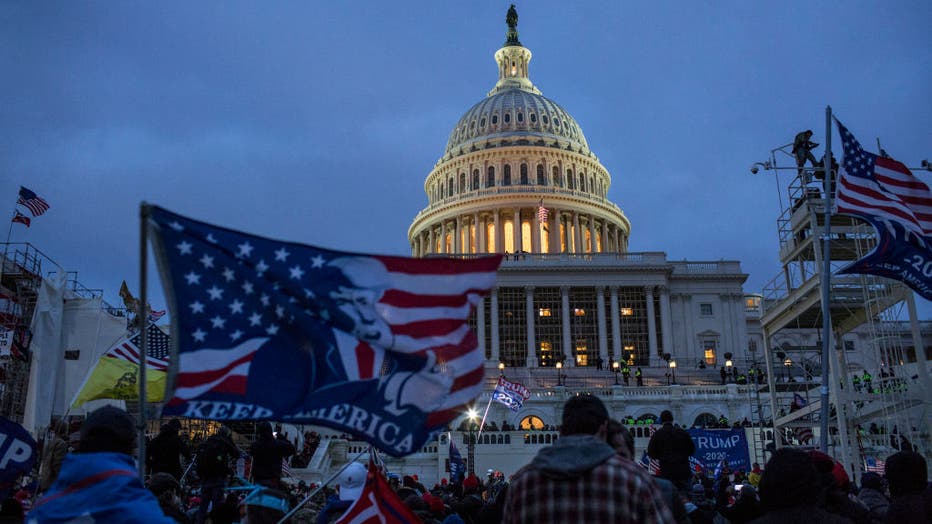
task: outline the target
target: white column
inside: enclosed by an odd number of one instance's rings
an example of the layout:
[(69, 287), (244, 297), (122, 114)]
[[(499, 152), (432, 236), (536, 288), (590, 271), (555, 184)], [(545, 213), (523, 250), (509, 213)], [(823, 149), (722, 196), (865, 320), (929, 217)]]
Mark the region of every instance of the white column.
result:
[(479, 214), (477, 210), (473, 215), (473, 219), (472, 219), (474, 230), (474, 240), (471, 236), (471, 243), (474, 243), (473, 247), (473, 251), (478, 254), (482, 252), (482, 245), (480, 241), (480, 229)]
[(649, 363), (654, 364), (657, 360), (657, 347), (656, 328), (654, 302), (654, 293), (653, 286), (646, 286), (644, 289), (646, 297), (648, 328), (649, 356)]
[(600, 285), (596, 287), (597, 295), (597, 313), (599, 354), (603, 361), (608, 367), (607, 369), (611, 370), (611, 364), (608, 355), (606, 316), (604, 287)]
[(483, 216), (478, 218), (477, 224), (477, 253), (488, 253), (487, 236), (487, 229), (486, 218)]
[(477, 312), (477, 328), (478, 348), (483, 358), (486, 356), (486, 339), (485, 335), (486, 331), (485, 306), (486, 297), (482, 297), (477, 307), (476, 314)]
[(515, 244), (514, 248), (514, 252), (517, 253), (522, 250), (523, 242), (523, 231), (521, 225), (521, 208), (515, 208), (513, 215), (513, 226), (514, 234), (513, 236)]
[(550, 223), (550, 246), (549, 253), (560, 253), (560, 211), (554, 208), (551, 215), (548, 219)]
[(503, 238), (503, 226), (499, 210), (495, 208), (494, 213), (494, 222), (495, 244), (495, 253), (504, 253)]
[(612, 340), (612, 351), (616, 360), (622, 360), (621, 346), (620, 319), (620, 315), (618, 297), (618, 286), (610, 286), (610, 310), (611, 318)]
[(595, 222), (595, 216), (590, 214), (588, 219), (589, 223), (589, 229), (590, 235), (589, 244), (591, 253), (596, 253), (597, 251), (596, 231)]
[(440, 239), (441, 237), (439, 253), (447, 253), (446, 244), (446, 236), (447, 232), (446, 227), (446, 220), (441, 221), (441, 232)]
[(564, 365), (566, 367), (575, 366), (575, 360), (573, 357), (573, 351), (571, 347), (570, 315), (569, 290), (569, 286), (561, 286), (561, 303), (562, 339), (563, 350), (565, 358)]
[(722, 347), (721, 352), (732, 352), (736, 363), (737, 361), (738, 353), (735, 348), (730, 324), (731, 322), (731, 312), (730, 307), (731, 303), (730, 296), (724, 293), (719, 295), (720, 303), (720, 308), (719, 321), (720, 331), (722, 334)]
[(622, 251), (620, 240), (621, 238), (620, 234), (620, 230), (616, 225), (614, 233), (615, 238), (614, 242), (615, 246), (615, 252), (619, 253), (623, 252)]
[(436, 245), (436, 240), (435, 235), (434, 228), (435, 227), (431, 226), (429, 232), (429, 244), (430, 242), (428, 253), (435, 253)]
[(538, 360), (536, 353), (535, 319), (534, 296), (534, 286), (525, 286), (526, 296), (526, 305), (527, 345), (526, 368), (537, 367)]
[(491, 351), (491, 360), (496, 363), (500, 361), (499, 342), (499, 328), (498, 305), (498, 287), (491, 289), (490, 296), (491, 302), (490, 306), (491, 326), (491, 342), (492, 346)]
[(578, 253), (583, 253), (584, 251), (581, 240), (582, 236), (580, 227), (579, 216), (578, 212), (573, 211), (573, 252)]
[(697, 347), (696, 333), (694, 325), (694, 317), (696, 313), (693, 308), (692, 295), (688, 294), (681, 295), (682, 301), (682, 306), (684, 313), (684, 320), (685, 342), (690, 351), (693, 355), (697, 355), (704, 360), (704, 353), (701, 352), (701, 348)]
[(462, 216), (458, 215), (455, 220), (454, 226), (454, 230), (453, 249), (454, 253), (462, 253), (464, 252), (461, 240), (462, 236)]
[(668, 286), (661, 286), (660, 291), (661, 295), (660, 298), (661, 316), (662, 344), (664, 351), (669, 353), (674, 357), (678, 356), (674, 351), (672, 340), (672, 318), (670, 302), (670, 292)]

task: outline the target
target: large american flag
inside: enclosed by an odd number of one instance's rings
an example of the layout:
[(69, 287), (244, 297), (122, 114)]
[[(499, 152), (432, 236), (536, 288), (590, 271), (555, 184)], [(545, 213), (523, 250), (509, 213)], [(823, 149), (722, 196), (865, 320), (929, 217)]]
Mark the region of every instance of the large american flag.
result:
[[(157, 258), (171, 290), (173, 319), (177, 318), (179, 358), (169, 410), (193, 401), (236, 401), (269, 407), (274, 413), (263, 417), (327, 424), (310, 414), (323, 403), (365, 405), (368, 413), (383, 410), (400, 417), (415, 405), (425, 416), (426, 427), (435, 428), (451, 420), (480, 393), (485, 370), (476, 335), (467, 323), (472, 310), (494, 284), (501, 256), (472, 259), (421, 259), (336, 252), (312, 246), (272, 240), (195, 221), (153, 206), (151, 212), (158, 249)], [(323, 388), (327, 394), (312, 395)], [(352, 427), (338, 426), (352, 433)]]
[(932, 193), (927, 185), (913, 175), (906, 166), (895, 160), (864, 151), (854, 136), (836, 119), (842, 139), (844, 156), (839, 175), (837, 195), (837, 212), (899, 223), (911, 232), (919, 236), (932, 236)]
[(18, 198), (17, 203), (26, 207), (29, 209), (33, 216), (39, 216), (49, 209), (49, 204), (42, 198), (32, 191), (22, 186), (21, 185)]
[[(149, 324), (147, 328), (147, 354), (146, 367), (159, 371), (167, 371), (170, 348), (170, 339), (163, 331), (153, 324)], [(121, 359), (139, 365), (142, 352), (140, 348), (141, 342), (141, 333), (137, 333), (132, 337), (122, 340), (116, 344), (106, 353), (106, 357)]]

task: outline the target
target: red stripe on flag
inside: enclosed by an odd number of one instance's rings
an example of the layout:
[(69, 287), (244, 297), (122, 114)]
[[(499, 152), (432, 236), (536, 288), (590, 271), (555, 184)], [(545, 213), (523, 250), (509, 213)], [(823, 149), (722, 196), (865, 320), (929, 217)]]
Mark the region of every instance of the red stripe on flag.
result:
[(255, 351), (229, 363), (223, 367), (199, 372), (179, 372), (176, 382), (176, 387), (194, 387), (214, 381), (229, 373), (232, 369), (241, 364), (252, 360), (255, 353)]
[(248, 376), (240, 375), (234, 375), (227, 378), (215, 386), (211, 388), (211, 392), (225, 393), (230, 394), (237, 394), (241, 395), (247, 392)]
[(442, 307), (460, 307), (464, 305), (468, 302), (467, 294), (477, 294), (485, 291), (479, 290), (470, 290), (463, 294), (451, 295), (420, 295), (394, 289), (389, 289), (384, 293), (378, 302), (385, 304), (398, 307), (414, 307), (419, 308)]
[(437, 319), (433, 320), (418, 321), (405, 324), (391, 324), (391, 332), (396, 335), (405, 335), (414, 338), (425, 338), (433, 336), (444, 335), (451, 333), (466, 323), (466, 319)]
[(483, 367), (480, 367), (456, 378), (455, 379), (451, 388), (451, 393), (479, 383), (483, 380), (485, 371)]

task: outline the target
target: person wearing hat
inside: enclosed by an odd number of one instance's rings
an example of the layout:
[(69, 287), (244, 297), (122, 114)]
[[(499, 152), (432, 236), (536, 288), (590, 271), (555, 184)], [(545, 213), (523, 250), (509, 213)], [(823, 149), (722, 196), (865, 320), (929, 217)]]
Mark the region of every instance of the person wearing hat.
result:
[(864, 504), (870, 510), (871, 517), (874, 521), (881, 522), (885, 520), (889, 509), (890, 502), (884, 493), (884, 483), (883, 479), (878, 473), (872, 472), (867, 472), (862, 475), (861, 482), (861, 487), (857, 494), (858, 500)]
[(317, 524), (328, 524), (337, 521), (342, 514), (358, 499), (361, 494), (365, 484), (368, 471), (364, 464), (357, 462), (352, 462), (340, 474), (337, 479), (338, 493), (329, 498), (326, 505), (318, 515)]
[[(803, 175), (803, 168), (807, 160), (814, 166), (816, 165), (816, 159), (810, 151), (820, 144), (815, 143), (810, 140), (813, 135), (812, 130), (806, 130), (799, 133), (795, 136), (792, 149), (792, 153), (795, 157), (799, 175)], [(808, 176), (806, 181), (808, 183)]]
[(251, 473), (253, 478), (256, 483), (278, 490), (281, 486), (282, 466), (283, 460), (295, 454), (295, 448), (280, 432), (277, 436), (273, 433), (271, 424), (265, 420), (257, 424), (257, 439), (251, 444), (249, 453), (253, 458)]
[(26, 521), (46, 523), (85, 522), (172, 524), (174, 520), (164, 515), (157, 499), (141, 482), (132, 455), (137, 438), (134, 419), (124, 410), (107, 405), (91, 413), (82, 424), (78, 451), (65, 457), (58, 478), (27, 516)]
[(147, 464), (150, 474), (165, 472), (171, 474), (175, 479), (180, 479), (184, 471), (180, 460), (182, 456), (189, 462), (192, 456), (189, 449), (179, 434), (181, 423), (176, 419), (172, 419), (167, 423), (162, 425), (159, 434), (152, 440), (147, 448)]
[(928, 481), (927, 463), (922, 454), (912, 451), (900, 451), (887, 458), (885, 462), (885, 474), (888, 484), (891, 497), (891, 503), (887, 515), (887, 522), (893, 522), (898, 524), (917, 523), (927, 523), (932, 521), (932, 490), (929, 486)]
[(226, 426), (221, 426), (218, 432), (208, 437), (199, 447), (196, 462), (196, 471), (201, 481), (201, 497), (196, 518), (197, 524), (202, 524), (206, 519), (210, 507), (219, 505), (223, 502), (227, 478), (231, 472), (229, 465), (231, 459), (239, 457), (239, 450), (233, 442), (231, 429)]

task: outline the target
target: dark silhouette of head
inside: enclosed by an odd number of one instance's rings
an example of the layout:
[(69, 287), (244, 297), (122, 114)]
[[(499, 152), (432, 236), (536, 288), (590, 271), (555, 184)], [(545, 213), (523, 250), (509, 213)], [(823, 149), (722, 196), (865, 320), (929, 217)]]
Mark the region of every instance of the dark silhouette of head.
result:
[(136, 440), (135, 424), (133, 418), (124, 410), (111, 406), (106, 406), (96, 410), (89, 415), (82, 425), (80, 433), (80, 444), (79, 449), (81, 453), (102, 452), (117, 452), (127, 454), (132, 454)]
[(810, 456), (804, 452), (789, 448), (781, 448), (775, 452), (766, 465), (759, 484), (759, 490), (762, 506), (768, 511), (793, 507), (815, 505), (819, 499), (821, 491), (819, 475)]
[(671, 411), (667, 410), (663, 410), (660, 415), (660, 422), (662, 423), (673, 422), (673, 415)]
[(267, 421), (262, 421), (257, 424), (256, 430), (259, 438), (270, 439), (274, 437), (272, 428), (271, 424)]
[(927, 466), (926, 461), (921, 454), (911, 451), (901, 451), (888, 457), (885, 463), (885, 475), (887, 479), (891, 497), (924, 491), (928, 483)]
[(608, 413), (604, 404), (599, 398), (589, 394), (572, 396), (564, 405), (561, 428), (561, 435), (587, 434), (595, 436), (604, 426), (608, 419)]

